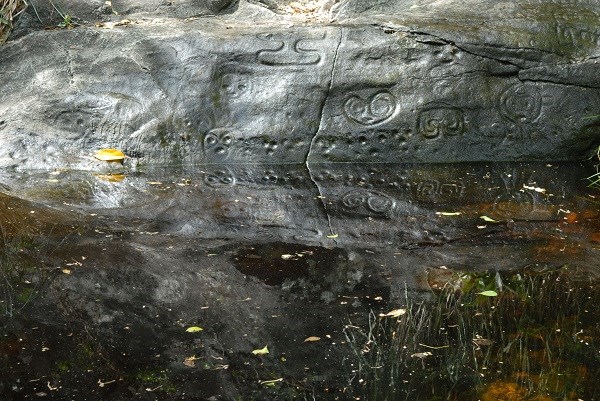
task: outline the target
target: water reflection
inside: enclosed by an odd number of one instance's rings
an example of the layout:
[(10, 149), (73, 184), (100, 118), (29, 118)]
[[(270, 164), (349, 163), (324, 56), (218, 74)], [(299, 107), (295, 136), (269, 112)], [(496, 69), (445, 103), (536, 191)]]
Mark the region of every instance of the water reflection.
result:
[[(369, 399), (500, 399), (559, 400), (594, 399), (599, 367), (597, 351), (598, 308), (592, 301), (597, 298), (600, 226), (599, 191), (586, 186), (590, 168), (574, 164), (354, 165), (276, 166), (258, 165), (214, 165), (104, 174), (70, 171), (1, 173), (0, 226), (2, 230), (1, 256), (0, 395), (13, 399), (36, 397), (110, 399)], [(378, 316), (400, 307), (408, 311), (399, 321)], [(251, 354), (267, 345), (270, 353), (264, 357)], [(485, 298), (474, 293), (490, 290), (499, 296)], [(199, 333), (186, 333), (189, 326), (204, 328)]]

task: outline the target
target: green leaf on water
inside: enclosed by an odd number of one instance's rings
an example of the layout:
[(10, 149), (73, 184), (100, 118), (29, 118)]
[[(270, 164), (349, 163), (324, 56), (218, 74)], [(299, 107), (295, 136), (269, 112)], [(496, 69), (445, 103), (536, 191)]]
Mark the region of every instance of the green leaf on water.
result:
[(486, 290), (488, 291), (484, 291), (476, 293), (478, 295), (480, 295), (488, 297), (494, 297), (498, 296), (498, 293), (496, 291), (490, 290)]
[(253, 350), (252, 353), (254, 355), (264, 355), (269, 354), (269, 351), (267, 346), (263, 347), (265, 348)]
[(196, 326), (191, 326), (186, 329), (186, 332), (191, 333), (193, 333), (203, 331), (203, 328)]

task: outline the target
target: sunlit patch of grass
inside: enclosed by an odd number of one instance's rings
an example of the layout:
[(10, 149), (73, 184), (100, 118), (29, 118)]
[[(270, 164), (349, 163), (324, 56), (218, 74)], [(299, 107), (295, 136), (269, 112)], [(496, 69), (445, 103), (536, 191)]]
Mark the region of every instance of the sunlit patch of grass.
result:
[[(394, 319), (371, 314), (369, 327), (346, 326), (345, 334), (356, 356), (353, 381), (364, 398), (372, 401), (389, 400), (433, 401), (438, 400), (496, 400), (495, 394), (510, 391), (514, 394), (513, 401), (598, 399), (600, 395), (596, 383), (600, 378), (600, 310), (596, 303), (600, 292), (594, 283), (574, 277), (567, 268), (543, 271), (486, 272), (479, 274), (458, 273), (442, 288), (434, 292), (432, 302), (414, 302), (407, 298), (406, 313)], [(495, 292), (497, 296), (479, 295), (482, 291)]]
[(26, 1), (22, 0), (0, 0), (0, 44), (4, 43), (7, 39), (13, 26), (13, 22), (16, 17), (24, 11), (27, 6)]

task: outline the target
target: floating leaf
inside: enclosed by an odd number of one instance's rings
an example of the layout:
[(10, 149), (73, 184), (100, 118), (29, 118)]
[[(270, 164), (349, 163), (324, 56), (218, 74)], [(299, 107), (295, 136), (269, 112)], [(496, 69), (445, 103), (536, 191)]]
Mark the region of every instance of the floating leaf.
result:
[(270, 387), (276, 386), (274, 385), (279, 382), (283, 382), (283, 378), (279, 378), (279, 379), (272, 380), (260, 381), (260, 384), (263, 385)]
[(539, 193), (543, 193), (544, 194), (547, 190), (543, 188), (532, 186), (528, 186), (524, 184), (523, 187), (525, 189), (532, 190)]
[(462, 212), (437, 212), (434, 214), (438, 215), (443, 216), (457, 216), (462, 214)]
[(305, 342), (313, 342), (320, 341), (321, 339), (320, 337), (314, 336), (309, 336), (311, 337), (307, 337), (304, 341)]
[(406, 309), (395, 309), (385, 314), (381, 314), (378, 316), (383, 317), (398, 317), (403, 315), (406, 313)]
[(203, 328), (196, 326), (191, 326), (186, 329), (186, 332), (191, 333), (193, 333), (203, 331)]
[(115, 162), (124, 160), (126, 156), (121, 150), (115, 149), (110, 148), (108, 149), (102, 149), (98, 150), (94, 156), (96, 159), (109, 162)]
[(184, 365), (190, 367), (195, 367), (195, 361), (199, 359), (195, 356), (189, 356), (191, 357), (186, 357), (184, 361), (183, 362)]
[(487, 216), (484, 215), (479, 217), (486, 222), (494, 223), (498, 223), (500, 221), (491, 218)]
[(265, 355), (269, 353), (268, 347), (266, 345), (264, 348), (260, 349), (253, 350), (252, 353), (254, 355)]
[(484, 291), (476, 293), (478, 295), (480, 295), (488, 297), (494, 297), (498, 296), (498, 293), (496, 291), (490, 290), (486, 290), (488, 291)]
[(494, 340), (478, 337), (477, 338), (473, 338), (472, 341), (475, 345), (482, 346), (488, 346), (493, 344), (494, 342)]

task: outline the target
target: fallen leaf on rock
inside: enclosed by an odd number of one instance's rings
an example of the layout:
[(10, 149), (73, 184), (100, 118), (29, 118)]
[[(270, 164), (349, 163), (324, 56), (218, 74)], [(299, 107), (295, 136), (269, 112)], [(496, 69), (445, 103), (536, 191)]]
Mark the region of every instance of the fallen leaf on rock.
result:
[(398, 317), (403, 315), (406, 313), (406, 309), (396, 309), (387, 313), (378, 315), (381, 317)]
[(304, 341), (305, 342), (313, 342), (320, 341), (321, 339), (320, 337), (314, 336), (309, 336), (311, 337), (307, 337)]
[(193, 333), (203, 331), (203, 328), (196, 326), (191, 326), (186, 329), (186, 332), (191, 333)]
[(479, 217), (486, 222), (494, 223), (498, 223), (500, 221), (491, 218), (487, 216), (484, 215)]
[(254, 355), (264, 355), (269, 354), (269, 351), (267, 346), (263, 347), (265, 348), (253, 350), (252, 353)]
[(338, 234), (333, 234), (331, 235), (327, 235), (327, 238), (329, 238), (333, 239), (338, 237)]
[(109, 149), (102, 149), (98, 150), (94, 156), (96, 159), (109, 162), (115, 162), (124, 160), (126, 156), (123, 152), (117, 149), (107, 148)]

